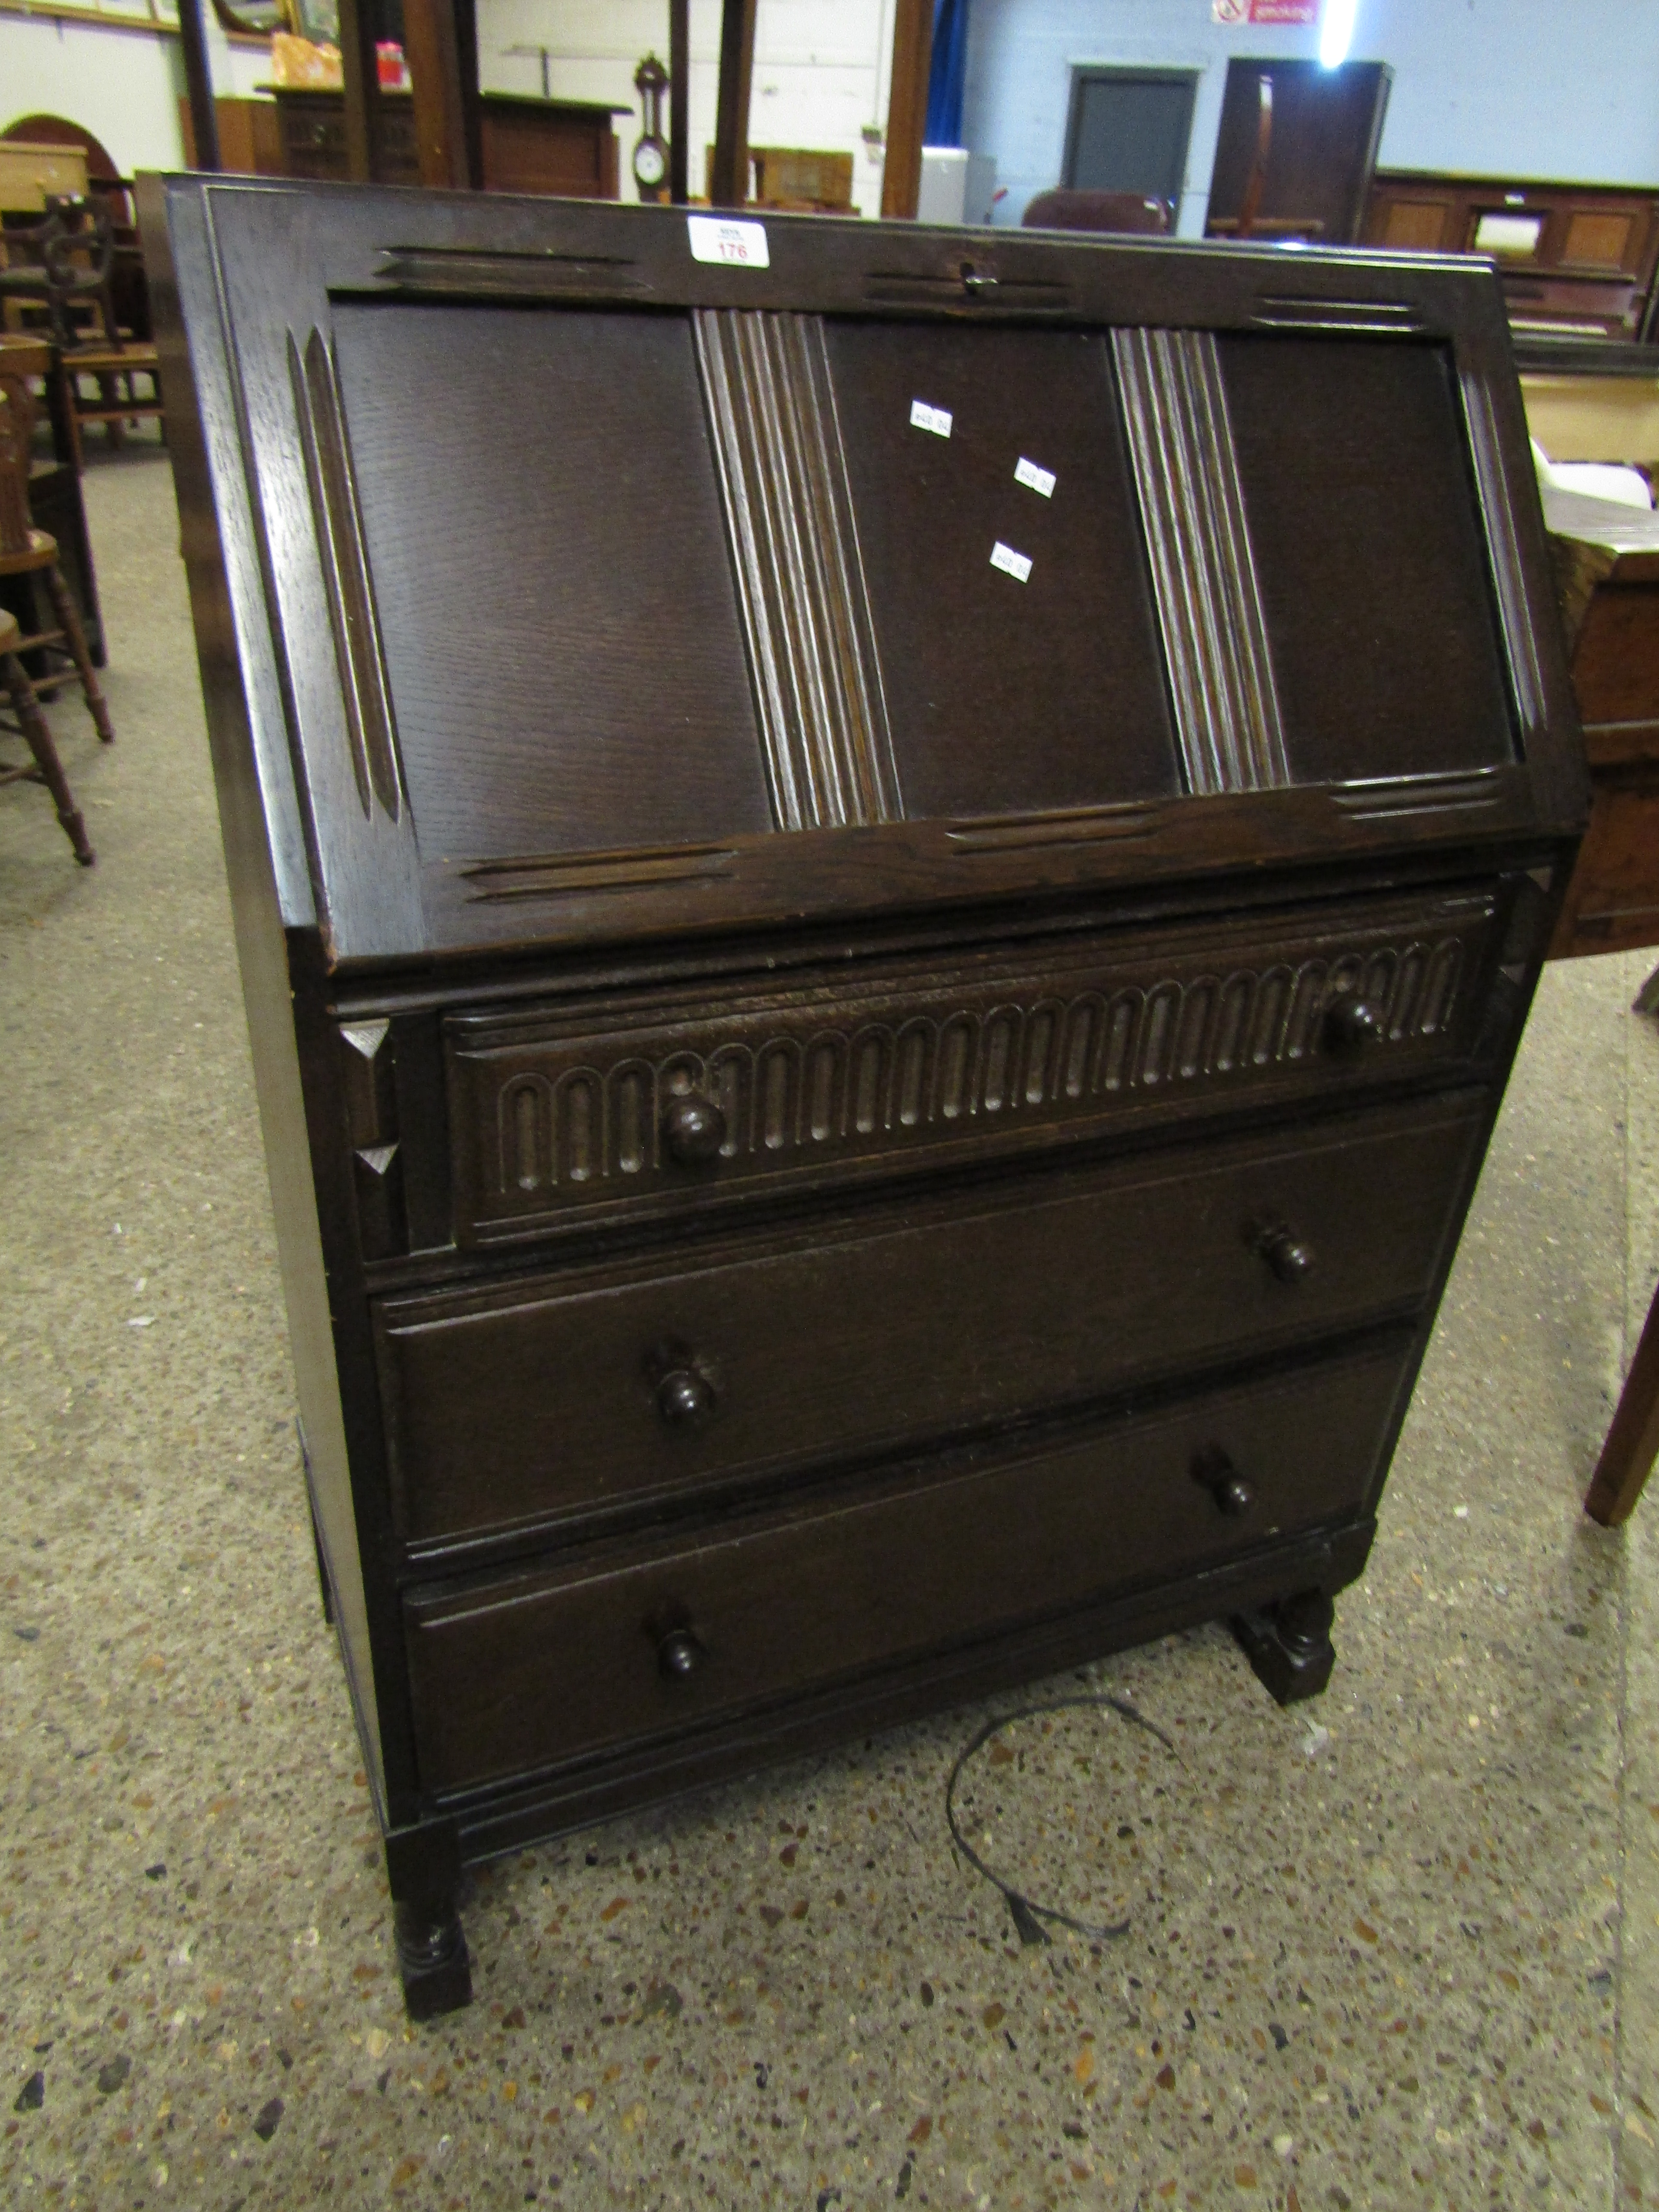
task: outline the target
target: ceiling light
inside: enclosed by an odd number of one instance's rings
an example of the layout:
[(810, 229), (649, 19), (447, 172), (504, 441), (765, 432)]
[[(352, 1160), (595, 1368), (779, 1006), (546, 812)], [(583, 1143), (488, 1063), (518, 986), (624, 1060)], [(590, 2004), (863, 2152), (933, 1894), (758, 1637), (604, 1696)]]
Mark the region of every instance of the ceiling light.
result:
[(1322, 66), (1334, 70), (1346, 60), (1352, 40), (1358, 0), (1326, 0), (1321, 28), (1319, 58)]

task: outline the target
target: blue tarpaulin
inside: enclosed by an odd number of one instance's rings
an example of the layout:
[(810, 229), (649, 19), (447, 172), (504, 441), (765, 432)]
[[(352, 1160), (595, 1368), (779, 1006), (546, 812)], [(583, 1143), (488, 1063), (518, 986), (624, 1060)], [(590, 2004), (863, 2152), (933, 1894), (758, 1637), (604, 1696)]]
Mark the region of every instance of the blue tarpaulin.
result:
[(924, 141), (928, 146), (957, 147), (961, 145), (969, 7), (969, 0), (935, 0), (932, 54)]

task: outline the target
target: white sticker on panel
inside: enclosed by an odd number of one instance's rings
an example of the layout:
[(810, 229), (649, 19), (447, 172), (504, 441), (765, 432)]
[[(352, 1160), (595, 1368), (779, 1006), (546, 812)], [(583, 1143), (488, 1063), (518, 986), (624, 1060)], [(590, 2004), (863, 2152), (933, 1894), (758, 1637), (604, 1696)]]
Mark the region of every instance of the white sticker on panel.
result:
[(770, 267), (765, 225), (758, 222), (692, 215), (687, 217), (689, 240), (693, 259), (704, 263), (760, 269)]
[(1052, 497), (1057, 480), (1054, 473), (1043, 468), (1023, 455), (1018, 462), (1014, 474), (1018, 483), (1032, 489), (1046, 499)]
[(910, 426), (923, 429), (946, 439), (951, 435), (953, 416), (950, 410), (933, 406), (919, 398), (912, 401), (909, 416)]
[(998, 540), (990, 556), (990, 564), (1023, 583), (1028, 580), (1033, 565), (1032, 559)]

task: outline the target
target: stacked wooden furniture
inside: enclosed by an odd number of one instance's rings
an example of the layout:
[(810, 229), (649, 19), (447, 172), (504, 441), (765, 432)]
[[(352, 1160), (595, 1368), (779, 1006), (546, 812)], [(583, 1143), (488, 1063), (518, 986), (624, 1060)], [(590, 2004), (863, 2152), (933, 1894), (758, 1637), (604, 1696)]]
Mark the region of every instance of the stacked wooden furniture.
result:
[(1548, 361), (1550, 346), (1633, 346), (1644, 337), (1659, 246), (1659, 193), (1649, 189), (1410, 172), (1378, 171), (1372, 185), (1361, 239), (1382, 248), (1491, 253), (1497, 259), (1516, 340), (1531, 342), (1528, 356)]
[[(750, 146), (747, 148), (750, 187), (745, 204), (781, 211), (853, 214), (854, 165), (852, 154), (812, 149)], [(712, 198), (717, 149), (711, 144), (705, 148), (704, 197)]]
[[(324, 1571), (381, 1818), (410, 2008), (460, 2002), (470, 1984), (453, 1887), (465, 1862), (1201, 1619), (1230, 1616), (1279, 1696), (1326, 1680), (1333, 1596), (1364, 1567), (1386, 1469), (1573, 854), (1585, 799), (1582, 757), (1498, 285), (1480, 266), (770, 218), (732, 241), (707, 214), (360, 190), (313, 194), (183, 178), (151, 185), (146, 211), (191, 574)], [(452, 641), (488, 632), (486, 675)]]
[(1590, 770), (1593, 797), (1590, 823), (1557, 926), (1551, 957), (1631, 950), (1659, 944), (1659, 514), (1547, 488), (1542, 499), (1557, 564), (1571, 670)]
[[(632, 112), (607, 104), (483, 93), (477, 100), (484, 190), (616, 199), (618, 190), (618, 144), (612, 125), (615, 113)], [(283, 170), (293, 179), (345, 181), (349, 175), (344, 98), (338, 91), (276, 88)], [(384, 182), (412, 185), (420, 181), (413, 100), (408, 93), (380, 91), (369, 106), (370, 128), (375, 134), (374, 167)]]
[(83, 149), (50, 143), (0, 138), (0, 214), (43, 215), (50, 198), (84, 198), (88, 189), (88, 160)]

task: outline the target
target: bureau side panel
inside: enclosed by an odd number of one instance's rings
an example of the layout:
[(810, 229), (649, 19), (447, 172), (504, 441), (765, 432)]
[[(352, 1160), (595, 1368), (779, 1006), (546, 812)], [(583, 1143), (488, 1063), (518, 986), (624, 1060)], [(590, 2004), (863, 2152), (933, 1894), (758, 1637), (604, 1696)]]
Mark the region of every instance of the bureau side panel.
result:
[[(342, 1650), (377, 1803), (385, 1804), (385, 1771), (373, 1676), (367, 1597), (357, 1538), (301, 1089), (284, 922), (312, 920), (302, 845), (286, 757), (263, 757), (255, 738), (257, 672), (240, 649), (249, 622), (262, 619), (255, 557), (241, 518), (220, 514), (209, 452), (214, 446), (221, 484), (236, 464), (237, 431), (199, 201), (175, 198), (165, 210), (160, 182), (149, 179), (142, 188), (147, 267), (163, 362), (168, 442), (174, 471), (230, 896), (301, 1422)], [(190, 289), (191, 340), (186, 347), (178, 294)]]

